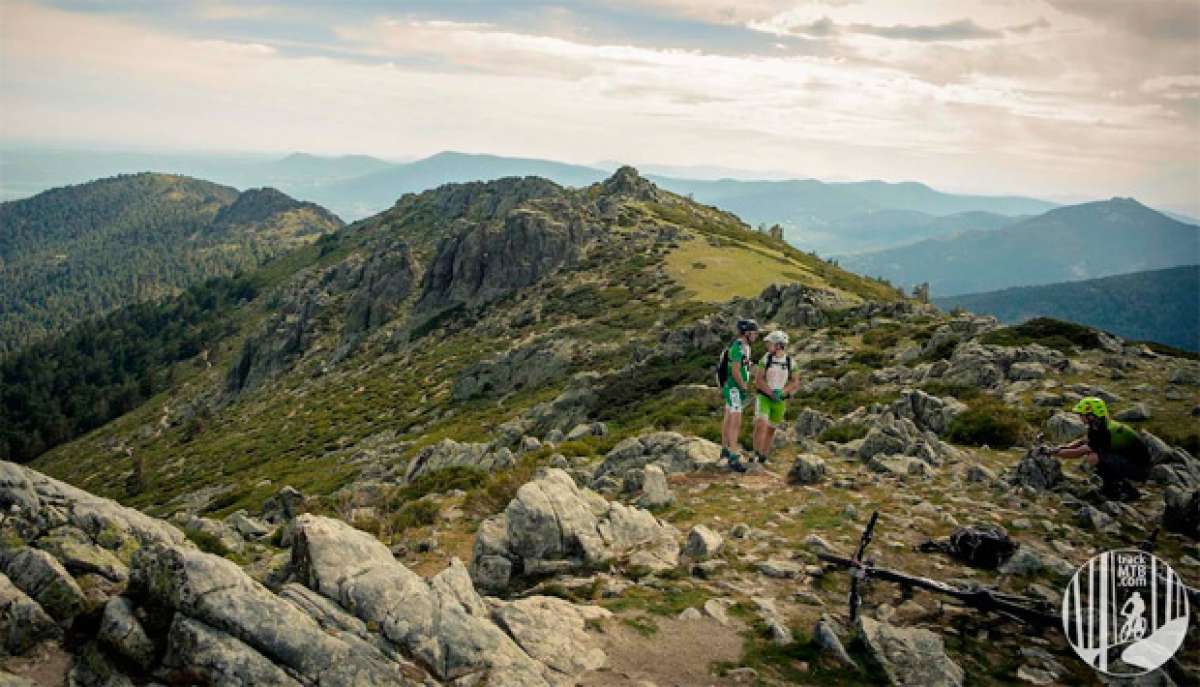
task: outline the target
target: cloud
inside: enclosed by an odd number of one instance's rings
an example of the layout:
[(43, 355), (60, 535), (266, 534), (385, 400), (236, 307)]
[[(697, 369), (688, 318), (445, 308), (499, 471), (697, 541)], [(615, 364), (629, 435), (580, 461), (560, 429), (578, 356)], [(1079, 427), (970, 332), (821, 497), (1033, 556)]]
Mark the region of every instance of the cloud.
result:
[(1200, 38), (1200, 4), (1192, 0), (1104, 0), (1100, 2), (1093, 0), (1046, 0), (1050, 5), (1063, 12), (1083, 17), (1116, 32), (1124, 32), (1157, 41), (1169, 41), (1195, 44)]
[(852, 31), (886, 38), (924, 42), (973, 40), (999, 38), (1004, 34), (1000, 31), (981, 27), (968, 18), (935, 25), (905, 25), (877, 26), (866, 24), (854, 24), (847, 28)]

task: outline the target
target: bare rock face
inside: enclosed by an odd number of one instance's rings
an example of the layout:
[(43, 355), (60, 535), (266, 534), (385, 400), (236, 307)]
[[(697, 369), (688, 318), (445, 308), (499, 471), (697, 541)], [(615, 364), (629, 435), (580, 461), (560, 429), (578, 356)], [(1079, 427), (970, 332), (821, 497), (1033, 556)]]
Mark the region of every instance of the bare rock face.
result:
[[(547, 623), (529, 619), (524, 607), (501, 611), (510, 634), (491, 620), (486, 605), (476, 592), (465, 567), (455, 559), (445, 571), (426, 581), (395, 560), (389, 550), (374, 538), (339, 521), (305, 515), (296, 520), (297, 541), (293, 551), (293, 567), (309, 586), (346, 608), (369, 625), (377, 626), (384, 637), (419, 659), (440, 679), (453, 680), (469, 675), (486, 674), (488, 684), (545, 685), (603, 663), (603, 654), (578, 647), (582, 624), (560, 627), (561, 632), (537, 628)], [(550, 626), (570, 622), (560, 609)], [(526, 645), (536, 645), (538, 650), (526, 652)]]
[(391, 320), (412, 291), (416, 278), (416, 268), (408, 244), (401, 240), (388, 238), (376, 246), (358, 274), (358, 281), (347, 307), (344, 328), (344, 337), (350, 337), (371, 331)]
[(445, 439), (438, 443), (423, 449), (408, 463), (404, 477), (406, 481), (411, 482), (424, 474), (452, 467), (471, 467), (486, 471), (500, 470), (512, 466), (515, 461), (513, 453), (507, 448), (493, 449), (490, 444), (472, 443), (462, 443), (449, 439)]
[(644, 510), (609, 501), (589, 490), (579, 488), (564, 470), (550, 468), (540, 477), (522, 486), (504, 512), (485, 521), (481, 526), (476, 539), (471, 567), (472, 577), (482, 589), (499, 591), (509, 588), (515, 578), (591, 569), (619, 558), (627, 558), (631, 567), (659, 571), (674, 568), (678, 562), (678, 530)]
[(44, 639), (53, 639), (61, 637), (63, 631), (40, 605), (12, 583), (7, 576), (0, 574), (0, 649), (9, 654), (20, 655)]
[(932, 431), (939, 436), (945, 432), (954, 418), (967, 410), (967, 406), (953, 397), (943, 398), (937, 397), (918, 389), (906, 389), (892, 405), (891, 410), (897, 417), (911, 420), (918, 429)]
[(693, 471), (716, 465), (720, 459), (720, 446), (700, 437), (685, 436), (675, 432), (655, 432), (625, 439), (616, 445), (606, 456), (604, 461), (595, 472), (595, 479), (600, 479), (608, 475), (621, 479), (630, 471), (641, 471), (646, 465), (655, 464), (667, 474)]
[(901, 628), (877, 621), (860, 614), (857, 629), (867, 649), (884, 670), (891, 684), (897, 687), (961, 687), (964, 680), (964, 671), (946, 655), (942, 638), (929, 630), (917, 628)]

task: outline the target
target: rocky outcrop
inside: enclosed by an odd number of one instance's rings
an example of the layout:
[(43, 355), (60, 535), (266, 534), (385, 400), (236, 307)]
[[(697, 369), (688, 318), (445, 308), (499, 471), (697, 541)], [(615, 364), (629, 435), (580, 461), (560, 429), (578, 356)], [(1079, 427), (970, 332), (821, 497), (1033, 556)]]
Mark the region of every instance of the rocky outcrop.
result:
[(345, 318), (343, 337), (350, 338), (373, 330), (394, 318), (412, 291), (416, 278), (416, 269), (408, 244), (400, 240), (388, 238), (377, 244), (359, 271), (358, 278), (348, 304)]
[(44, 551), (28, 547), (0, 551), (0, 567), (14, 585), (33, 599), (56, 620), (66, 623), (85, 610), (87, 599), (77, 583), (57, 559)]
[(598, 377), (595, 373), (580, 373), (573, 377), (569, 387), (552, 401), (536, 404), (520, 416), (502, 424), (496, 430), (496, 445), (511, 448), (516, 447), (526, 435), (544, 437), (555, 431), (564, 433), (585, 422), (597, 405), (599, 399), (591, 387)]
[(578, 259), (579, 248), (592, 231), (581, 215), (565, 212), (552, 214), (533, 207), (522, 207), (511, 210), (500, 223), (470, 225), (457, 235), (444, 238), (438, 244), (435, 255), (423, 279), (421, 295), (416, 306), (418, 312), (437, 313), (459, 304), (475, 305), (493, 300), (516, 289), (529, 286), (560, 267), (574, 263)]
[(833, 425), (833, 418), (826, 414), (809, 408), (804, 408), (797, 416), (795, 423), (796, 434), (800, 438), (816, 438), (825, 430)]
[(478, 397), (496, 397), (525, 388), (535, 388), (549, 381), (563, 378), (571, 365), (579, 347), (575, 342), (569, 339), (542, 340), (515, 349), (497, 357), (471, 365), (456, 378), (453, 390), (454, 400), (463, 401)]
[[(937, 379), (950, 385), (984, 388), (999, 388), (1009, 379), (1030, 379), (1031, 371), (1037, 369), (1042, 376), (1050, 372), (1061, 372), (1067, 369), (1069, 362), (1066, 356), (1056, 350), (1036, 344), (1026, 346), (1010, 347), (980, 344), (976, 341), (967, 341), (956, 346), (945, 366), (930, 366), (926, 380)], [(926, 345), (927, 351), (937, 337), (937, 333)], [(1039, 368), (1030, 365), (1018, 366), (1014, 371), (1014, 365), (1036, 363)]]
[(43, 640), (60, 638), (62, 634), (61, 629), (45, 610), (12, 582), (7, 576), (0, 574), (0, 649), (4, 653), (18, 655), (22, 654)]
[(91, 542), (116, 554), (124, 560), (140, 545), (162, 542), (180, 544), (186, 541), (182, 532), (168, 523), (145, 515), (139, 511), (121, 506), (112, 500), (99, 497), (20, 465), (0, 461), (0, 509), (13, 513), (10, 523), (26, 541), (33, 542), (47, 535), (54, 536), (55, 528), (68, 525), (84, 533)]
[(857, 629), (865, 647), (872, 657), (883, 669), (891, 685), (898, 687), (961, 687), (964, 680), (964, 671), (946, 655), (943, 638), (928, 630), (917, 628), (902, 628), (876, 621), (864, 615), (859, 615)]
[(580, 489), (566, 472), (552, 468), (536, 479), (523, 485), (502, 514), (488, 519), (481, 524), (476, 538), (470, 574), (477, 585), (489, 591), (500, 591), (510, 588), (518, 578), (593, 569), (622, 558), (631, 568), (658, 571), (674, 568), (678, 561), (678, 532), (671, 526), (658, 520), (647, 511), (608, 501), (588, 489)]
[(953, 397), (942, 398), (928, 394), (921, 390), (906, 389), (901, 392), (901, 396), (890, 407), (891, 411), (896, 417), (911, 420), (918, 429), (931, 431), (938, 435), (943, 434), (956, 417), (967, 410), (967, 406)]
[(863, 439), (857, 451), (858, 457), (864, 461), (868, 461), (875, 456), (884, 454), (912, 456), (921, 460), (931, 466), (937, 466), (945, 462), (956, 462), (963, 456), (959, 450), (939, 440), (933, 431), (919, 429), (913, 421), (902, 417), (897, 418), (890, 410), (879, 417)]
[(130, 596), (144, 604), (167, 609), (212, 629), (220, 645), (237, 646), (220, 635), (227, 635), (279, 666), (309, 682), (324, 685), (403, 684), (396, 665), (377, 652), (366, 652), (361, 645), (327, 633), (308, 615), (253, 580), (234, 563), (218, 556), (176, 546), (156, 545), (138, 550), (131, 567)]
[(803, 485), (815, 484), (824, 480), (826, 473), (826, 467), (824, 462), (820, 457), (813, 454), (799, 454), (789, 471), (787, 475), (788, 484)]
[(1200, 488), (1189, 491), (1171, 486), (1166, 492), (1164, 498), (1164, 510), (1162, 518), (1162, 525), (1166, 530), (1183, 534), (1195, 540), (1200, 540)]
[(1060, 461), (1054, 457), (1035, 450), (1029, 450), (1005, 478), (1008, 484), (1015, 487), (1027, 487), (1036, 491), (1052, 490), (1062, 483), (1064, 478)]
[(457, 560), (431, 580), (424, 580), (395, 560), (386, 547), (372, 537), (338, 521), (307, 515), (297, 518), (293, 567), (308, 586), (340, 604), (430, 669), (439, 679), (454, 680), (469, 677), (500, 685), (548, 685), (603, 663), (603, 653), (590, 647), (583, 633), (583, 613), (570, 605), (545, 613), (554, 603), (528, 599), (520, 605), (503, 604), (495, 611), (501, 626), (492, 621), (485, 603), (476, 593), (465, 568)]
[(620, 481), (631, 471), (639, 472), (647, 465), (657, 465), (667, 474), (693, 471), (716, 465), (720, 459), (720, 447), (705, 439), (672, 432), (655, 432), (625, 439), (617, 444), (607, 455), (594, 474), (595, 481), (599, 481), (608, 476)]
[(490, 472), (510, 467), (514, 464), (515, 459), (511, 451), (506, 448), (493, 449), (490, 444), (470, 443), (462, 443), (449, 439), (444, 439), (440, 442), (422, 449), (412, 459), (407, 466), (404, 477), (405, 481), (410, 482), (423, 475), (453, 467), (468, 467)]

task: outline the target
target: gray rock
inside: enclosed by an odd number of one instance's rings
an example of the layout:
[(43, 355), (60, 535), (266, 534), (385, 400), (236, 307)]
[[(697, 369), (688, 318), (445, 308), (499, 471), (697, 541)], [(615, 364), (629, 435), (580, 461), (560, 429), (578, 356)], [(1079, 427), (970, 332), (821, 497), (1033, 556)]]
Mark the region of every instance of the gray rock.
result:
[(778, 609), (773, 599), (765, 597), (752, 597), (752, 601), (758, 609), (759, 614), (766, 628), (768, 636), (773, 643), (786, 646), (794, 641), (794, 636), (785, 619)]
[(343, 606), (431, 668), (439, 678), (449, 680), (476, 673), (487, 674), (488, 683), (546, 685), (546, 666), (530, 658), (513, 640), (487, 618), (485, 605), (475, 592), (464, 567), (455, 559), (449, 567), (427, 582), (394, 559), (386, 547), (370, 535), (333, 519), (306, 515), (297, 519), (297, 536), (293, 554), (293, 568), (307, 585)]
[(1137, 403), (1114, 414), (1114, 419), (1124, 422), (1149, 420), (1152, 416), (1150, 409), (1143, 403)]
[(149, 671), (155, 662), (156, 654), (155, 646), (140, 622), (134, 614), (133, 606), (126, 597), (114, 597), (106, 604), (98, 632), (97, 637), (121, 655), (138, 665), (143, 671)]
[(1170, 486), (1166, 491), (1164, 497), (1164, 510), (1162, 518), (1162, 525), (1165, 530), (1186, 535), (1194, 540), (1200, 540), (1200, 489), (1186, 490)]
[(800, 411), (797, 417), (795, 424), (797, 435), (801, 438), (814, 438), (821, 434), (824, 430), (832, 426), (833, 420), (830, 416), (810, 408), (805, 408)]
[(564, 377), (582, 344), (565, 338), (539, 340), (527, 345), (518, 347), (493, 358), (470, 365), (455, 380), (452, 397), (457, 401), (463, 401), (478, 397), (500, 397), (520, 388), (537, 388), (553, 380)]
[(939, 435), (943, 434), (956, 417), (967, 410), (967, 405), (952, 397), (942, 398), (928, 394), (922, 390), (905, 389), (898, 400), (892, 403), (891, 410), (896, 417), (911, 420), (918, 429), (931, 431)]
[(803, 575), (804, 571), (804, 566), (789, 560), (773, 559), (768, 560), (757, 563), (756, 567), (760, 573), (769, 577), (784, 579), (794, 579)]
[[(237, 687), (256, 687), (260, 685), (274, 687), (300, 687), (300, 683), (253, 648), (227, 633), (178, 613), (173, 619), (167, 639), (167, 651), (163, 661), (164, 667), (182, 674), (203, 678), (207, 684)], [(398, 679), (387, 684), (401, 684)]]
[(666, 477), (662, 469), (657, 465), (647, 465), (643, 468), (642, 493), (637, 502), (640, 507), (651, 509), (662, 508), (672, 503), (675, 498), (668, 485)]
[(135, 555), (131, 569), (129, 594), (136, 599), (144, 599), (150, 604), (169, 609), (223, 632), (244, 643), (278, 666), (284, 667), (307, 680), (325, 685), (393, 684), (400, 680), (397, 666), (380, 654), (363, 651), (361, 644), (352, 644), (328, 634), (311, 617), (251, 579), (235, 563), (217, 556), (175, 546), (142, 547)]
[(1018, 362), (1012, 364), (1009, 368), (1007, 373), (1008, 379), (1016, 381), (1031, 380), (1040, 380), (1046, 376), (1046, 370), (1045, 366), (1037, 362)]
[(186, 524), (185, 529), (191, 531), (199, 532), (220, 542), (223, 547), (229, 551), (239, 553), (244, 549), (245, 541), (233, 527), (223, 522), (207, 518), (193, 516)]
[(87, 644), (73, 656), (71, 669), (67, 676), (67, 684), (71, 687), (134, 687), (133, 681), (116, 666), (110, 658), (101, 648), (98, 642), (92, 641)]
[(902, 478), (916, 477), (925, 478), (931, 476), (931, 470), (928, 464), (916, 458), (903, 455), (875, 455), (868, 462), (868, 468), (874, 471)]
[(845, 649), (835, 630), (835, 623), (823, 614), (814, 625), (812, 638), (816, 645), (821, 648), (822, 653), (843, 666), (857, 670), (858, 666)]
[(978, 464), (971, 464), (966, 469), (964, 475), (964, 479), (969, 482), (982, 483), (990, 483), (995, 481), (996, 477), (995, 473), (990, 469), (985, 466)]
[(826, 476), (826, 467), (824, 462), (820, 457), (813, 454), (799, 454), (786, 476), (789, 484), (806, 485), (820, 483)]
[(50, 616), (59, 621), (68, 621), (85, 610), (86, 598), (83, 592), (73, 578), (57, 560), (47, 552), (27, 547), (20, 547), (14, 550), (0, 552), (0, 561), (3, 565), (3, 571), (14, 585), (40, 604)]
[(656, 464), (667, 474), (693, 471), (717, 465), (720, 460), (720, 446), (704, 439), (686, 436), (673, 432), (656, 432), (626, 439), (616, 445), (606, 456), (603, 462), (596, 471), (595, 478), (599, 479), (611, 474), (621, 476), (632, 470), (641, 470), (647, 464)]
[(708, 599), (703, 605), (703, 609), (704, 613), (715, 620), (719, 623), (724, 626), (729, 624), (729, 619), (726, 610), (726, 604), (721, 600), (715, 599)]
[(1183, 364), (1176, 367), (1172, 368), (1168, 376), (1168, 382), (1171, 384), (1191, 386), (1200, 386), (1200, 367), (1188, 364)]
[(597, 607), (580, 607), (558, 598), (542, 596), (534, 596), (507, 603), (500, 602), (491, 614), (494, 619), (517, 643), (525, 652), (564, 676), (576, 676), (584, 672), (603, 668), (607, 661), (605, 653), (589, 637), (585, 631), (585, 620), (596, 620), (611, 617), (610, 611)]
[(704, 525), (699, 524), (692, 527), (688, 534), (683, 554), (695, 561), (702, 561), (717, 555), (722, 551), (724, 541), (721, 535)]
[(246, 539), (255, 540), (263, 539), (273, 532), (273, 528), (264, 521), (249, 516), (243, 511), (238, 511), (226, 517), (225, 523)]
[(1067, 443), (1084, 435), (1087, 430), (1086, 423), (1077, 415), (1073, 413), (1059, 412), (1052, 415), (1045, 423), (1045, 431), (1047, 439), (1052, 443), (1058, 444)]
[(1078, 511), (1076, 515), (1079, 524), (1085, 529), (1096, 531), (1101, 531), (1108, 530), (1114, 527), (1116, 523), (1113, 517), (1089, 505), (1084, 505)]
[(503, 513), (484, 522), (477, 535), (471, 567), (473, 578), (481, 588), (498, 591), (494, 571), (506, 569), (499, 559), (508, 560), (510, 577), (592, 569), (627, 555), (632, 566), (659, 572), (674, 568), (678, 562), (678, 532), (646, 511), (607, 501), (590, 490), (581, 490), (565, 471), (549, 468), (543, 476), (523, 485)]
[(520, 450), (523, 452), (531, 452), (536, 451), (542, 448), (542, 443), (535, 437), (526, 435), (521, 439)]
[(1022, 458), (1006, 478), (1008, 484), (1015, 487), (1027, 487), (1039, 491), (1052, 490), (1064, 481), (1061, 464), (1058, 459), (1030, 449)]
[(278, 524), (290, 521), (303, 511), (305, 499), (303, 494), (291, 486), (285, 485), (273, 496), (264, 502), (262, 512), (263, 519), (270, 523)]
[(859, 615), (857, 629), (869, 653), (883, 669), (892, 685), (899, 687), (961, 687), (964, 680), (964, 671), (946, 655), (943, 641), (940, 636), (928, 630), (916, 628), (900, 628), (873, 620), (864, 614)]
[(544, 444), (555, 445), (563, 442), (565, 440), (565, 436), (561, 429), (553, 428), (544, 436)]
[(39, 604), (12, 583), (7, 576), (0, 574), (0, 646), (6, 654), (21, 655), (40, 642), (47, 639), (59, 639), (62, 635), (61, 629)]
[(128, 568), (114, 553), (94, 543), (86, 533), (75, 527), (67, 525), (55, 529), (33, 542), (35, 546), (49, 553), (62, 563), (67, 571), (76, 575), (91, 573), (100, 575), (114, 582), (124, 582), (128, 577)]
[(32, 532), (39, 533), (65, 525), (70, 525), (84, 532), (93, 542), (122, 556), (138, 546), (153, 543), (168, 543), (181, 544), (187, 540), (181, 531), (168, 523), (148, 516), (134, 509), (124, 507), (109, 499), (101, 498), (23, 466), (0, 460), (0, 507), (18, 506), (20, 512), (10, 519), (10, 525), (15, 520)]
[(592, 424), (583, 423), (578, 424), (569, 431), (566, 436), (566, 440), (571, 441), (576, 441), (593, 435)]
[(444, 439), (439, 443), (421, 449), (412, 459), (406, 468), (404, 478), (409, 483), (423, 475), (453, 467), (468, 467), (490, 472), (511, 467), (515, 462), (515, 458), (510, 450), (506, 448), (492, 449), (491, 445), (478, 443), (460, 443), (450, 439)]
[(417, 271), (409, 246), (405, 241), (390, 237), (381, 237), (372, 247), (368, 257), (361, 268), (346, 310), (343, 338), (348, 339), (372, 331), (393, 319), (415, 286)]

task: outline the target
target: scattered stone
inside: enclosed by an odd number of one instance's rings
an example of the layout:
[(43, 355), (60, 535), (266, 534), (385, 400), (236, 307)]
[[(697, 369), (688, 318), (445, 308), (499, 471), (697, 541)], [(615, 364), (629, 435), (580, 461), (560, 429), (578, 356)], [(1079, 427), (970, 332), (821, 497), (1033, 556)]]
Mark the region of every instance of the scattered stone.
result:
[(896, 454), (894, 455), (874, 455), (868, 462), (868, 467), (873, 471), (902, 478), (915, 477), (926, 478), (931, 476), (931, 469), (927, 463), (919, 459), (909, 456)]
[(946, 655), (944, 645), (940, 636), (928, 630), (916, 628), (900, 628), (873, 620), (862, 613), (858, 619), (857, 629), (867, 649), (875, 660), (883, 669), (892, 684), (898, 687), (961, 687), (964, 679), (964, 671)]
[(1114, 419), (1124, 422), (1149, 420), (1152, 416), (1150, 409), (1143, 403), (1137, 403), (1115, 414)]
[(750, 537), (751, 529), (746, 523), (737, 523), (730, 529), (730, 536), (736, 539), (744, 539)]
[(597, 567), (627, 555), (631, 566), (656, 572), (672, 569), (678, 564), (678, 530), (660, 521), (647, 511), (608, 501), (590, 490), (579, 488), (565, 471), (549, 468), (542, 476), (521, 486), (504, 512), (481, 523), (475, 542), (471, 571), (477, 585), (490, 591), (505, 591), (515, 577), (584, 570)]
[(777, 559), (771, 559), (757, 563), (756, 567), (760, 573), (769, 577), (784, 579), (794, 579), (799, 577), (803, 574), (804, 570), (803, 566), (792, 561)]
[(277, 524), (290, 521), (303, 511), (305, 498), (303, 494), (291, 486), (285, 485), (273, 496), (263, 503), (262, 518), (270, 523)]
[(704, 613), (711, 617), (719, 623), (724, 626), (729, 624), (729, 619), (726, 610), (726, 605), (721, 600), (715, 599), (708, 599), (703, 606)]
[(1039, 491), (1052, 490), (1064, 481), (1061, 464), (1058, 459), (1030, 449), (1021, 459), (1006, 479), (1007, 483), (1014, 487), (1026, 487)]
[(651, 509), (662, 508), (674, 502), (674, 495), (669, 488), (665, 474), (659, 465), (646, 465), (643, 469), (642, 494), (638, 501), (640, 507)]
[(799, 454), (787, 475), (787, 480), (789, 484), (805, 485), (820, 483), (825, 477), (826, 469), (824, 461), (819, 457), (813, 454)]
[(813, 640), (822, 651), (826, 655), (841, 665), (858, 670), (858, 666), (845, 649), (835, 630), (836, 625), (827, 616), (823, 615), (814, 625), (812, 636)]
[(1046, 420), (1045, 427), (1046, 438), (1052, 443), (1059, 444), (1067, 443), (1084, 435), (1087, 430), (1086, 424), (1076, 413), (1058, 412)]
[(969, 465), (965, 471), (964, 476), (965, 480), (969, 482), (982, 483), (990, 483), (995, 481), (996, 477), (995, 473), (991, 469), (976, 463)]
[(681, 620), (692, 621), (699, 620), (703, 617), (700, 611), (692, 606), (683, 610), (677, 617)]
[(1200, 489), (1186, 490), (1170, 486), (1166, 491), (1164, 497), (1164, 510), (1162, 518), (1162, 525), (1165, 530), (1186, 535), (1194, 540), (1200, 540)]
[(704, 525), (698, 524), (689, 531), (683, 554), (696, 561), (703, 561), (719, 554), (723, 547), (723, 539), (718, 533)]
[(97, 637), (106, 643), (121, 655), (137, 664), (142, 670), (150, 670), (154, 663), (156, 650), (153, 642), (147, 634), (140, 621), (135, 617), (132, 604), (126, 597), (114, 597), (106, 604)]
[(243, 537), (252, 540), (257, 540), (265, 538), (273, 532), (273, 528), (265, 522), (259, 519), (251, 517), (242, 509), (231, 514), (224, 521)]

